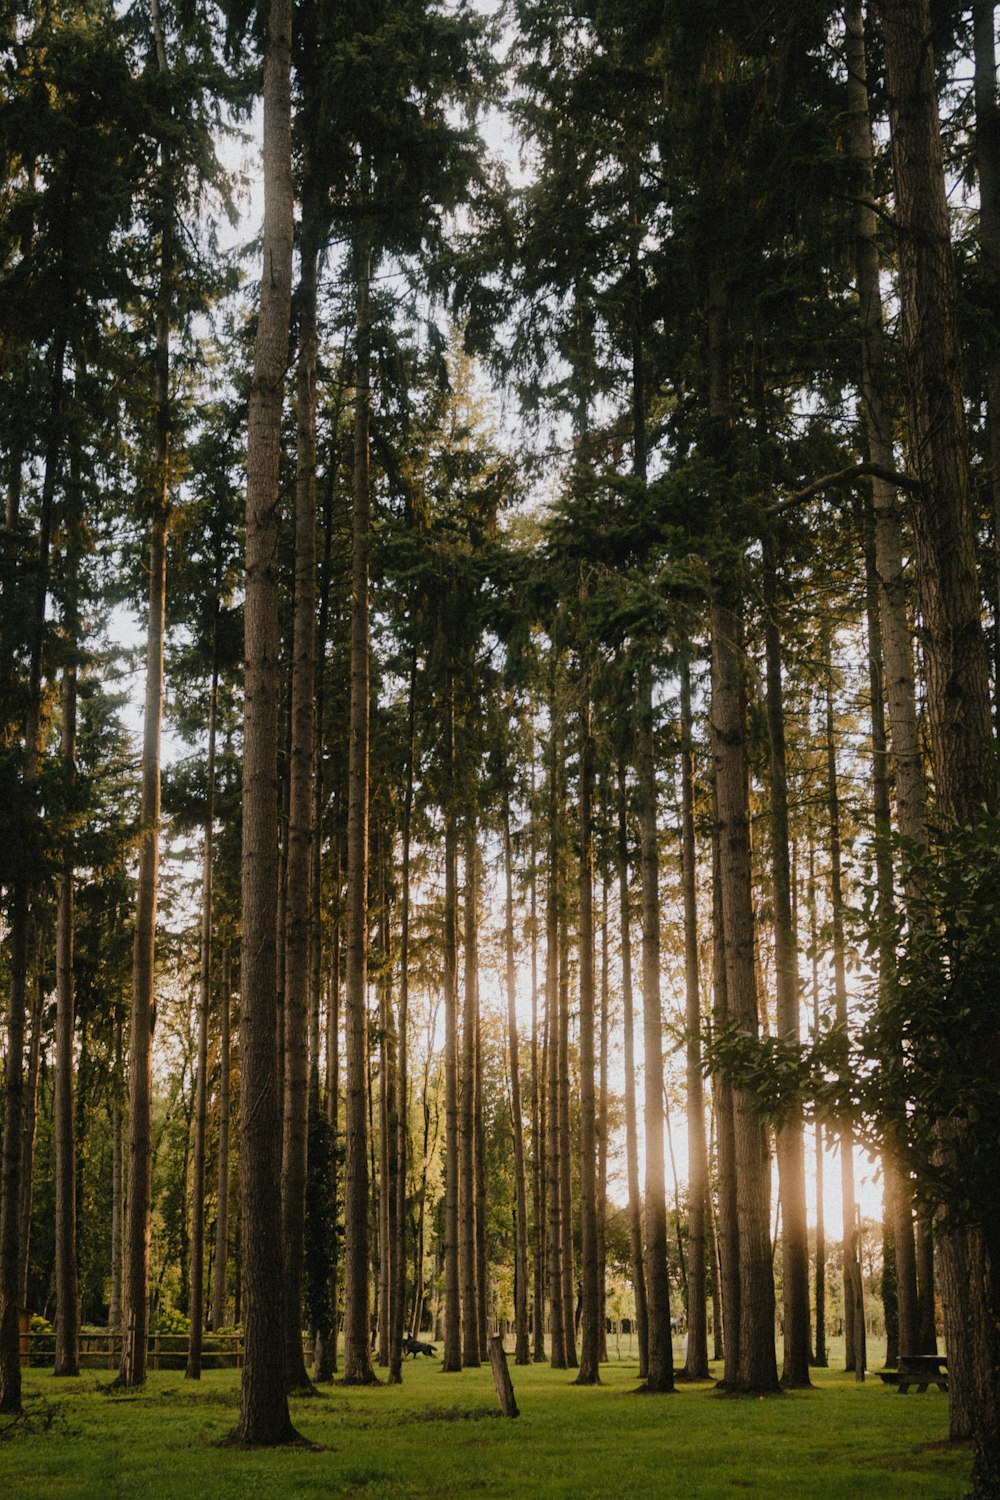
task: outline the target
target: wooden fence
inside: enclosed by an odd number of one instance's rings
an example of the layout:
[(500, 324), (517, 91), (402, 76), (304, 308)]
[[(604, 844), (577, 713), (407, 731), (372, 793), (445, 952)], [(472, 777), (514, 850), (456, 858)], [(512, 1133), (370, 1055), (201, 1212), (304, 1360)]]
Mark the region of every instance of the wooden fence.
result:
[[(205, 1333), (202, 1340), (202, 1368), (206, 1370), (221, 1368), (241, 1368), (243, 1361), (243, 1332), (227, 1333)], [(120, 1334), (84, 1332), (80, 1337), (80, 1364), (82, 1369), (117, 1369), (120, 1361), (122, 1342)], [(183, 1370), (186, 1366), (189, 1347), (189, 1335), (153, 1333), (148, 1338), (148, 1365), (151, 1370)], [(54, 1358), (54, 1333), (27, 1332), (22, 1329), (20, 1340), (21, 1364), (36, 1367), (50, 1367)], [(313, 1354), (312, 1338), (304, 1336), (303, 1346), (306, 1363), (311, 1363)]]

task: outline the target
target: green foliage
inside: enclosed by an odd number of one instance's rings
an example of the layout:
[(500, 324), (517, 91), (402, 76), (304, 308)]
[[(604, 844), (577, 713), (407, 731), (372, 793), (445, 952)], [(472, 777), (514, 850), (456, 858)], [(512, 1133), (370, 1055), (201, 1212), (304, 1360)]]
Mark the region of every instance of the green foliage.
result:
[[(994, 1210), (997, 1163), (996, 1121), (1000, 1112), (1000, 989), (996, 981), (996, 956), (1000, 948), (1000, 821), (986, 814), (974, 827), (941, 829), (930, 852), (905, 849), (904, 879), (911, 896), (890, 918), (897, 952), (896, 983), (881, 1001), (864, 1038), (864, 1055), (874, 1072), (872, 1104), (880, 1118), (892, 1124), (905, 1109), (907, 1143), (925, 1194), (958, 1222), (979, 1222)], [(878, 932), (870, 892), (866, 912), (874, 937)]]

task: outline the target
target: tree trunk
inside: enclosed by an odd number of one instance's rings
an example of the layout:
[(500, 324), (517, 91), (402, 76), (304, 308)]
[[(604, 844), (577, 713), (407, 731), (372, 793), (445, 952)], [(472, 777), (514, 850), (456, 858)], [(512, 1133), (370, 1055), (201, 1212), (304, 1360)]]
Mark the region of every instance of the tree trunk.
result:
[(628, 874), (628, 843), (625, 770), (620, 765), (618, 775), (618, 838), (617, 849), (621, 934), (625, 1092), (626, 1145), (629, 1232), (632, 1278), (636, 1319), (640, 1379), (645, 1380), (648, 1374), (648, 1318), (639, 1179), (633, 996), (630, 897)]
[(124, 1207), (124, 1167), (122, 1099), (123, 1089), (122, 1066), (122, 1026), (121, 1003), (115, 1002), (114, 1034), (113, 1095), (111, 1116), (112, 1146), (112, 1204), (109, 1327), (111, 1334), (120, 1338), (122, 1331), (122, 1250)]
[(215, 793), (216, 724), (218, 688), (217, 656), (213, 637), (213, 663), (210, 688), (208, 725), (207, 796), (203, 859), (198, 1034), (195, 1092), (195, 1132), (191, 1189), (191, 1248), (189, 1314), (189, 1338), (185, 1378), (200, 1379), (204, 1304), (205, 1174), (209, 1014), (211, 999), (213, 898), (213, 861)]
[(706, 1212), (709, 1184), (702, 1073), (701, 1020), (697, 914), (695, 817), (694, 812), (694, 753), (690, 666), (686, 655), (681, 658), (680, 697), (681, 729), (681, 791), (682, 795), (681, 870), (684, 925), (686, 1057), (689, 1219), (688, 1225), (687, 1350), (684, 1372), (688, 1380), (705, 1380), (711, 1377), (708, 1363), (706, 1283)]
[(483, 1097), (481, 1014), (478, 990), (478, 918), (477, 914), (477, 966), (474, 1086), (474, 1142), (476, 1197), (476, 1243), (479, 1337), (479, 1347), (481, 1352), (487, 1349), (493, 1332), (492, 1294), (490, 1285), (487, 1237), (487, 1191)]
[(558, 817), (560, 800), (559, 771), (561, 760), (561, 740), (556, 700), (556, 669), (554, 654), (550, 665), (549, 704), (552, 726), (549, 751), (547, 800), (548, 804), (546, 899), (546, 1003), (548, 1118), (547, 1140), (548, 1260), (550, 1295), (550, 1360), (552, 1368), (564, 1369), (568, 1367), (566, 1331), (563, 1303), (563, 1244), (561, 1182), (561, 1157), (559, 1067), (559, 842)]
[[(544, 1335), (545, 1313), (545, 1240), (547, 1199), (546, 1190), (545, 1165), (544, 1048), (540, 1066), (538, 1032), (538, 969), (537, 846), (534, 815), (532, 811), (531, 836), (530, 901), (532, 1027), (531, 1042), (532, 1194), (533, 1256), (532, 1361), (541, 1364), (545, 1359)], [(534, 764), (532, 764), (532, 809), (534, 805)]]
[(284, 1270), (286, 1379), (289, 1390), (311, 1389), (303, 1354), (303, 1275), (308, 1136), (309, 1022), (311, 978), (312, 900), (311, 864), (313, 845), (316, 655), (316, 408), (318, 223), (311, 185), (307, 180), (299, 268), (294, 581), (288, 812), (284, 923), (278, 942), (284, 944), (284, 1017), (281, 1197)]
[[(755, 1038), (759, 1035), (752, 897), (743, 677), (739, 622), (732, 605), (717, 598), (711, 608), (712, 673), (711, 724), (716, 793), (722, 926), (724, 935), (726, 1018), (730, 1026)], [(769, 1158), (766, 1132), (750, 1089), (733, 1085), (733, 1159), (738, 1239), (739, 1316), (737, 1387), (757, 1394), (778, 1389), (774, 1328), (774, 1292), (769, 1223)], [(733, 1326), (727, 1311), (727, 1354)]]
[[(777, 1031), (782, 1040), (797, 1048), (800, 1038), (797, 952), (792, 910), (787, 775), (786, 768), (781, 646), (778, 617), (778, 589), (773, 537), (764, 537), (764, 577), (766, 690), (770, 784), (770, 813), (776, 985)], [(781, 1385), (788, 1389), (809, 1387), (810, 1326), (808, 1249), (803, 1133), (800, 1107), (795, 1106), (776, 1131), (782, 1224), (783, 1337), (784, 1354)]]
[(353, 519), (350, 732), (348, 815), (346, 1030), (346, 1107), (344, 1349), (344, 1383), (365, 1385), (376, 1380), (371, 1365), (369, 1331), (369, 1213), (367, 1084), (367, 908), (369, 792), (369, 619), (368, 615), (370, 477), (369, 472), (370, 382), (370, 311), (371, 243), (366, 229), (359, 233), (356, 249), (357, 277), (357, 329)]
[(581, 686), (579, 777), (579, 982), (580, 1004), (579, 1039), (580, 1080), (580, 1186), (582, 1321), (579, 1371), (576, 1385), (599, 1385), (599, 1312), (596, 1175), (595, 1039), (595, 1005), (593, 867), (593, 746), (589, 674), (585, 672)]
[(610, 972), (607, 880), (602, 878), (600, 1031), (599, 1038), (599, 1091), (597, 1125), (598, 1152), (597, 1173), (597, 1224), (599, 1363), (608, 1363), (606, 1297), (606, 1225), (608, 1162), (608, 1128), (609, 1122), (608, 1099)]
[(278, 798), (277, 793), (279, 617), (278, 583), (279, 479), (281, 424), (291, 300), (293, 189), (292, 181), (290, 77), (292, 18), (291, 0), (271, 0), (264, 64), (264, 238), (259, 317), (248, 420), (247, 467), (240, 1070), (240, 1262), (245, 1347), (238, 1435), (242, 1445), (269, 1445), (293, 1439), (285, 1383), (280, 1194), (280, 1105), (277, 1082), (277, 1014)]
[[(841, 857), (840, 807), (837, 770), (832, 685), (832, 664), (829, 638), (826, 643), (826, 743), (830, 853), (830, 887), (836, 1023), (842, 1034), (841, 1048), (844, 1067), (847, 1061), (847, 1034), (846, 947), (845, 943)], [(853, 1152), (853, 1130), (847, 1125), (841, 1127), (839, 1134), (843, 1212), (842, 1254), (845, 1316), (845, 1370), (850, 1371), (856, 1367), (855, 1332), (854, 1321), (849, 1312), (854, 1285), (859, 1274), (856, 1225), (857, 1215)]]
[(652, 670), (647, 663), (641, 665), (638, 678), (637, 733), (637, 769), (639, 784), (640, 855), (643, 920), (642, 976), (644, 1032), (644, 1110), (646, 1157), (645, 1186), (646, 1274), (649, 1340), (647, 1390), (668, 1392), (674, 1390), (671, 1322), (670, 1318), (665, 1183), (662, 1029), (660, 986), (660, 929), (656, 773), (653, 736)]
[(474, 827), (466, 830), (464, 857), (465, 871), (464, 914), (464, 1001), (462, 1035), (460, 1090), (460, 1188), (461, 1210), (460, 1249), (463, 1316), (462, 1327), (463, 1337), (462, 1362), (465, 1367), (479, 1366), (479, 1334), (476, 1241), (475, 1126), (475, 1055), (477, 995), (475, 833)]
[[(813, 1363), (820, 1368), (828, 1368), (826, 1341), (826, 1244), (824, 1190), (824, 1128), (821, 1121), (817, 1120), (815, 1130), (816, 1223), (815, 1232), (815, 1338)], [(808, 895), (810, 930), (809, 940), (812, 959), (812, 990), (814, 1035), (819, 1040), (821, 1022), (819, 972), (819, 946), (815, 848), (810, 841), (809, 854)]]
[(560, 1228), (562, 1243), (562, 1307), (567, 1367), (575, 1369), (578, 1365), (576, 1338), (576, 1288), (573, 1228), (572, 1159), (570, 1124), (569, 1001), (570, 944), (565, 892), (564, 854), (561, 850), (562, 856), (558, 861), (557, 897), (558, 905), (558, 1032), (557, 1041), (558, 1063), (558, 1105)]
[(34, 1174), (34, 1160), (37, 1129), (38, 1091), (44, 1006), (42, 956), (39, 945), (36, 961), (35, 991), (30, 1014), (27, 1067), (24, 1090), (23, 1128), (21, 1137), (19, 1243), (21, 1261), (19, 1278), (21, 1307), (27, 1307), (30, 1266), (30, 1240), (33, 1204)]
[(514, 932), (513, 863), (511, 840), (509, 795), (504, 804), (505, 915), (505, 944), (508, 1038), (511, 1080), (511, 1109), (513, 1118), (516, 1213), (516, 1234), (514, 1280), (515, 1302), (515, 1364), (524, 1366), (530, 1362), (528, 1319), (528, 1231), (519, 1052), (516, 1010), (516, 974)]
[(395, 1204), (394, 1277), (391, 1297), (390, 1382), (401, 1382), (402, 1349), (406, 1298), (406, 1190), (408, 1149), (408, 1091), (409, 929), (410, 903), (411, 830), (414, 784), (416, 685), (417, 655), (415, 646), (411, 655), (408, 695), (406, 770), (403, 811), (400, 910), (400, 982), (398, 1019), (395, 1166), (396, 1199)]
[[(904, 572), (899, 493), (887, 480), (876, 478), (872, 480), (874, 569), (877, 611), (869, 607), (870, 653), (889, 707), (898, 831), (915, 848), (923, 848), (927, 839), (923, 762), (917, 718), (913, 655), (907, 607), (907, 584)], [(855, 206), (855, 257), (861, 341), (861, 393), (868, 453), (871, 462), (890, 470), (894, 467), (894, 415), (890, 401), (876, 218), (874, 169), (863, 16), (860, 0), (848, 0), (845, 11), (848, 76), (848, 141), (859, 183)], [(916, 1283), (912, 1217), (912, 1194), (907, 1177), (890, 1161), (899, 1151), (889, 1140), (887, 1171), (896, 1177), (891, 1197), (896, 1254), (902, 1352), (917, 1352), (919, 1336), (915, 1319)], [(886, 942), (880, 960), (886, 986), (896, 959)], [(883, 850), (882, 861), (890, 866), (884, 892), (887, 899), (891, 882), (890, 856)]]
[[(462, 1369), (462, 1314), (460, 1284), (460, 1143), (458, 1057), (457, 930), (457, 837), (454, 818), (455, 720), (454, 685), (449, 683), (448, 710), (448, 785), (444, 815), (445, 896), (444, 901), (444, 966), (446, 1133), (445, 1231), (445, 1318), (443, 1368), (445, 1372), (456, 1372)], [(475, 1308), (466, 1304), (465, 1318), (475, 1318)]]
[[(54, 1091), (55, 1180), (55, 1290), (56, 1302), (54, 1375), (76, 1376), (79, 1372), (79, 1334), (80, 1318), (78, 1281), (74, 1109), (74, 1061), (73, 1048), (75, 993), (74, 956), (74, 891), (75, 879), (73, 839), (68, 838), (63, 852), (59, 877), (56, 946), (56, 1061)], [(67, 810), (76, 808), (77, 704), (77, 659), (80, 631), (79, 598), (79, 569), (83, 542), (79, 443), (73, 442), (68, 500), (64, 626), (67, 656), (62, 680), (61, 758)]]
[(231, 963), (231, 946), (228, 940), (223, 945), (219, 1026), (219, 1113), (217, 1207), (213, 1275), (212, 1326), (216, 1330), (226, 1326), (228, 1295), (228, 1268), (230, 1101), (230, 1010), (232, 987)]

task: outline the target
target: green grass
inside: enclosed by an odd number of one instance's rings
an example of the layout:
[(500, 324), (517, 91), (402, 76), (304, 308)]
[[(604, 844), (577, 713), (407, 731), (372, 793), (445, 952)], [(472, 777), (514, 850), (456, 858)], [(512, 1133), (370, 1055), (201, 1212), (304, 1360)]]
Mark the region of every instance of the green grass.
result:
[(215, 1445), (235, 1427), (239, 1377), (232, 1371), (209, 1372), (197, 1385), (172, 1372), (156, 1373), (138, 1395), (103, 1395), (110, 1376), (91, 1372), (69, 1381), (35, 1370), (25, 1372), (27, 1420), (5, 1429), (0, 1440), (0, 1495), (16, 1500), (271, 1500), (364, 1496), (366, 1500), (473, 1496), (499, 1500), (565, 1496), (565, 1500), (710, 1500), (748, 1495), (775, 1500), (953, 1500), (964, 1492), (970, 1461), (968, 1449), (947, 1446), (947, 1399), (937, 1391), (901, 1396), (874, 1377), (861, 1386), (835, 1370), (816, 1372), (816, 1389), (763, 1400), (721, 1398), (707, 1386), (686, 1386), (670, 1397), (636, 1397), (637, 1365), (628, 1359), (602, 1367), (602, 1388), (576, 1389), (567, 1374), (536, 1366), (511, 1370), (522, 1415), (516, 1422), (499, 1418), (489, 1367), (445, 1376), (436, 1361), (406, 1362), (403, 1388), (325, 1389), (318, 1398), (294, 1401), (292, 1417), (302, 1434), (324, 1448), (245, 1452)]

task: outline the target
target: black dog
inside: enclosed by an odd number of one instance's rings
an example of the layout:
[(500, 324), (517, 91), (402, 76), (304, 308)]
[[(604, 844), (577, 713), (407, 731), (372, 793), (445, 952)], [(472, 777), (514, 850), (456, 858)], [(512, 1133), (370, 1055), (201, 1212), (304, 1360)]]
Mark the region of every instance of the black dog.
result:
[(409, 1354), (415, 1358), (419, 1353), (433, 1358), (436, 1353), (435, 1345), (421, 1341), (407, 1334), (403, 1342), (403, 1349), (404, 1355)]

